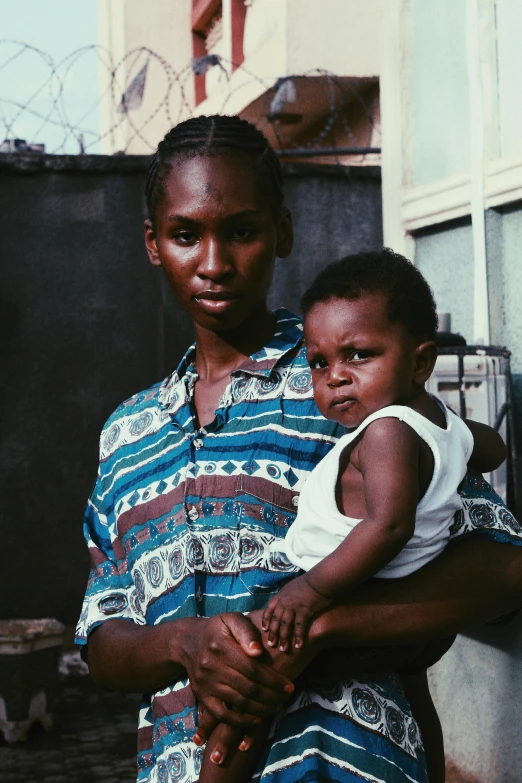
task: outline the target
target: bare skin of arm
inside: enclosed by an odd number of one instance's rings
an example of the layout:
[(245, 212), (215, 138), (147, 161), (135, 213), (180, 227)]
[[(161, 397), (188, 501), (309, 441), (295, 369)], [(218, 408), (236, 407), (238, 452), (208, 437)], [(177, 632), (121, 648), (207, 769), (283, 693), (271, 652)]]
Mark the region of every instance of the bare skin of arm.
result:
[(293, 688), (291, 681), (265, 662), (260, 637), (247, 618), (239, 613), (228, 613), (210, 618), (187, 618), (152, 626), (138, 626), (124, 620), (109, 620), (93, 632), (89, 640), (88, 660), (91, 673), (95, 680), (106, 687), (137, 692), (154, 692), (188, 675), (196, 698), (221, 721), (242, 727), (245, 722), (251, 724), (279, 709)]
[(465, 421), (473, 436), (474, 442), (474, 447), (468, 464), (471, 469), (479, 473), (486, 473), (496, 469), (503, 463), (507, 456), (507, 448), (501, 436), (492, 428), (484, 424), (470, 420)]
[[(337, 647), (386, 645), (428, 642), (484, 623), (522, 605), (522, 548), (498, 543), (479, 536), (448, 547), (441, 555), (421, 569), (407, 577), (387, 581), (386, 586), (377, 581), (363, 584), (352, 591), (348, 601), (335, 603), (312, 620), (304, 648), (285, 653), (276, 648), (266, 649), (276, 669), (293, 680), (319, 653)], [(210, 713), (206, 713), (197, 731), (200, 743), (206, 742), (217, 722)], [(215, 747), (224, 759), (231, 745), (228, 739)], [(250, 614), (249, 618), (257, 628), (261, 628), (262, 610)], [(261, 728), (251, 731), (250, 724), (245, 720), (245, 729), (254, 741)]]
[[(286, 650), (292, 641), (294, 647), (301, 647), (311, 618), (329, 605), (334, 597), (341, 596), (372, 577), (402, 550), (414, 532), (416, 508), (419, 498), (419, 459), (423, 445), (418, 435), (406, 424), (394, 417), (375, 421), (367, 427), (361, 440), (353, 448), (343, 473), (359, 471), (363, 479), (364, 517), (335, 550), (304, 575), (291, 581), (268, 603), (263, 616), (263, 628), (268, 631), (268, 644)], [(339, 484), (341, 491), (340, 506), (344, 511), (353, 501), (353, 488), (343, 483), (341, 474)]]

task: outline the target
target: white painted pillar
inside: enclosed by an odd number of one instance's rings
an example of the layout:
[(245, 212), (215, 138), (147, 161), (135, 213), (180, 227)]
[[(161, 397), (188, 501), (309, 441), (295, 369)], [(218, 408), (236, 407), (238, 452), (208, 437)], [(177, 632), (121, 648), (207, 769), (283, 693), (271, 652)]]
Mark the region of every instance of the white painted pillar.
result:
[(381, 28), (380, 103), (381, 108), (382, 160), (381, 174), (382, 178), (383, 222), (384, 245), (390, 247), (397, 252), (412, 258), (414, 243), (404, 230), (401, 203), (405, 165), (403, 148), (404, 144), (404, 117), (402, 109), (404, 97), (402, 68), (407, 54), (405, 50), (407, 36), (403, 32), (401, 23), (409, 13), (409, 3), (405, 0), (390, 0), (385, 3), (383, 11), (384, 17)]
[(487, 281), (487, 264), (485, 226), (485, 128), (483, 84), (480, 39), (480, 0), (467, 0), (467, 48), (470, 120), (471, 184), (471, 209), (474, 261), (474, 342), (489, 344), (490, 339), (489, 318), (489, 305)]

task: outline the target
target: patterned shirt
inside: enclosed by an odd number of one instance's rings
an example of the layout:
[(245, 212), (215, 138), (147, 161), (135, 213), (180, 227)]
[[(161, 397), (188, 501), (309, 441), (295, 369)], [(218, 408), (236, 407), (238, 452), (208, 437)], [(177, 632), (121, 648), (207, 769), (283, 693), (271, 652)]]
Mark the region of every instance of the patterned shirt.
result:
[[(274, 339), (234, 371), (211, 424), (199, 429), (194, 419), (193, 394), (196, 380), (195, 347), (191, 347), (175, 372), (164, 381), (124, 402), (108, 421), (101, 435), (99, 475), (86, 510), (84, 528), (93, 566), (77, 631), (77, 643), (84, 646), (91, 630), (108, 619), (119, 618), (151, 625), (179, 618), (258, 609), (296, 572), (278, 543), (293, 522), (301, 487), (307, 475), (346, 430), (322, 417), (314, 403), (310, 375), (302, 342), (302, 322), (286, 310), (279, 310)], [(386, 781), (393, 783), (426, 783), (425, 761), (418, 729), (394, 674), (372, 676), (371, 682), (356, 681), (347, 671), (345, 679), (309, 689), (297, 689), (285, 710), (278, 714), (254, 779), (269, 783), (290, 783), (297, 780)], [(138, 725), (138, 782), (187, 783), (197, 780), (204, 751), (192, 742), (197, 716), (195, 700), (186, 678), (143, 699)], [(453, 527), (454, 536), (476, 531), (504, 540), (518, 539), (521, 532), (513, 518), (493, 494), (487, 495), (487, 485), (475, 482)]]

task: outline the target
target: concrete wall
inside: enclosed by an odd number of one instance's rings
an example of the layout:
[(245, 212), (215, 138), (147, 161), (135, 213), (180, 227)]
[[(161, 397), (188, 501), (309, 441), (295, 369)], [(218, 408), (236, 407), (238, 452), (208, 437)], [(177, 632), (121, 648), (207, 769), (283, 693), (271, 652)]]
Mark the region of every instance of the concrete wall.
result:
[(504, 627), (495, 626), (481, 629), (459, 637), (449, 652), (430, 671), (430, 688), (441, 719), (445, 741), (445, 752), (452, 775), (447, 779), (453, 783), (519, 783), (522, 779), (522, 745), (520, 741), (520, 705), (522, 698), (522, 619), (519, 617)]
[[(174, 304), (160, 271), (148, 265), (142, 239), (143, 206), (142, 187), (147, 160), (139, 157), (35, 157), (1, 155), (0, 160), (0, 228), (2, 239), (0, 274), (0, 538), (3, 552), (0, 618), (54, 616), (69, 624), (76, 622), (89, 568), (81, 528), (84, 505), (96, 475), (98, 435), (105, 419), (122, 400), (163, 377), (173, 369), (192, 338), (190, 325)], [(271, 303), (296, 307), (301, 293), (316, 269), (350, 250), (378, 248), (383, 244), (379, 169), (352, 170), (296, 165), (287, 171), (288, 204), (294, 211), (297, 243), (291, 257), (279, 263)]]
[(293, 251), (288, 259), (280, 259), (276, 267), (270, 300), (271, 307), (284, 305), (295, 311), (299, 311), (299, 299), (308, 285), (323, 266), (347, 254), (365, 250), (373, 250), (382, 247), (382, 211), (380, 193), (380, 169), (376, 167), (358, 167), (346, 168), (308, 164), (285, 164), (284, 168), (286, 201), (292, 212), (295, 231), (295, 242)]

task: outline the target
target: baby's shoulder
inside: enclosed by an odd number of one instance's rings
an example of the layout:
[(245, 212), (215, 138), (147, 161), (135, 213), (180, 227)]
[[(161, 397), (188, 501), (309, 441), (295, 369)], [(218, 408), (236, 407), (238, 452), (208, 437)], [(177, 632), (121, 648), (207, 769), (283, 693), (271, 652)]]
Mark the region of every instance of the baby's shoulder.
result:
[(408, 422), (399, 416), (391, 415), (386, 415), (372, 420), (365, 424), (362, 434), (365, 439), (371, 439), (376, 440), (390, 437), (391, 436), (402, 436), (407, 438), (416, 436), (416, 432)]
[(361, 456), (365, 455), (374, 458), (390, 458), (390, 455), (409, 454), (413, 452), (417, 453), (423, 442), (418, 433), (405, 421), (393, 416), (374, 419), (366, 425), (357, 441), (355, 455)]

